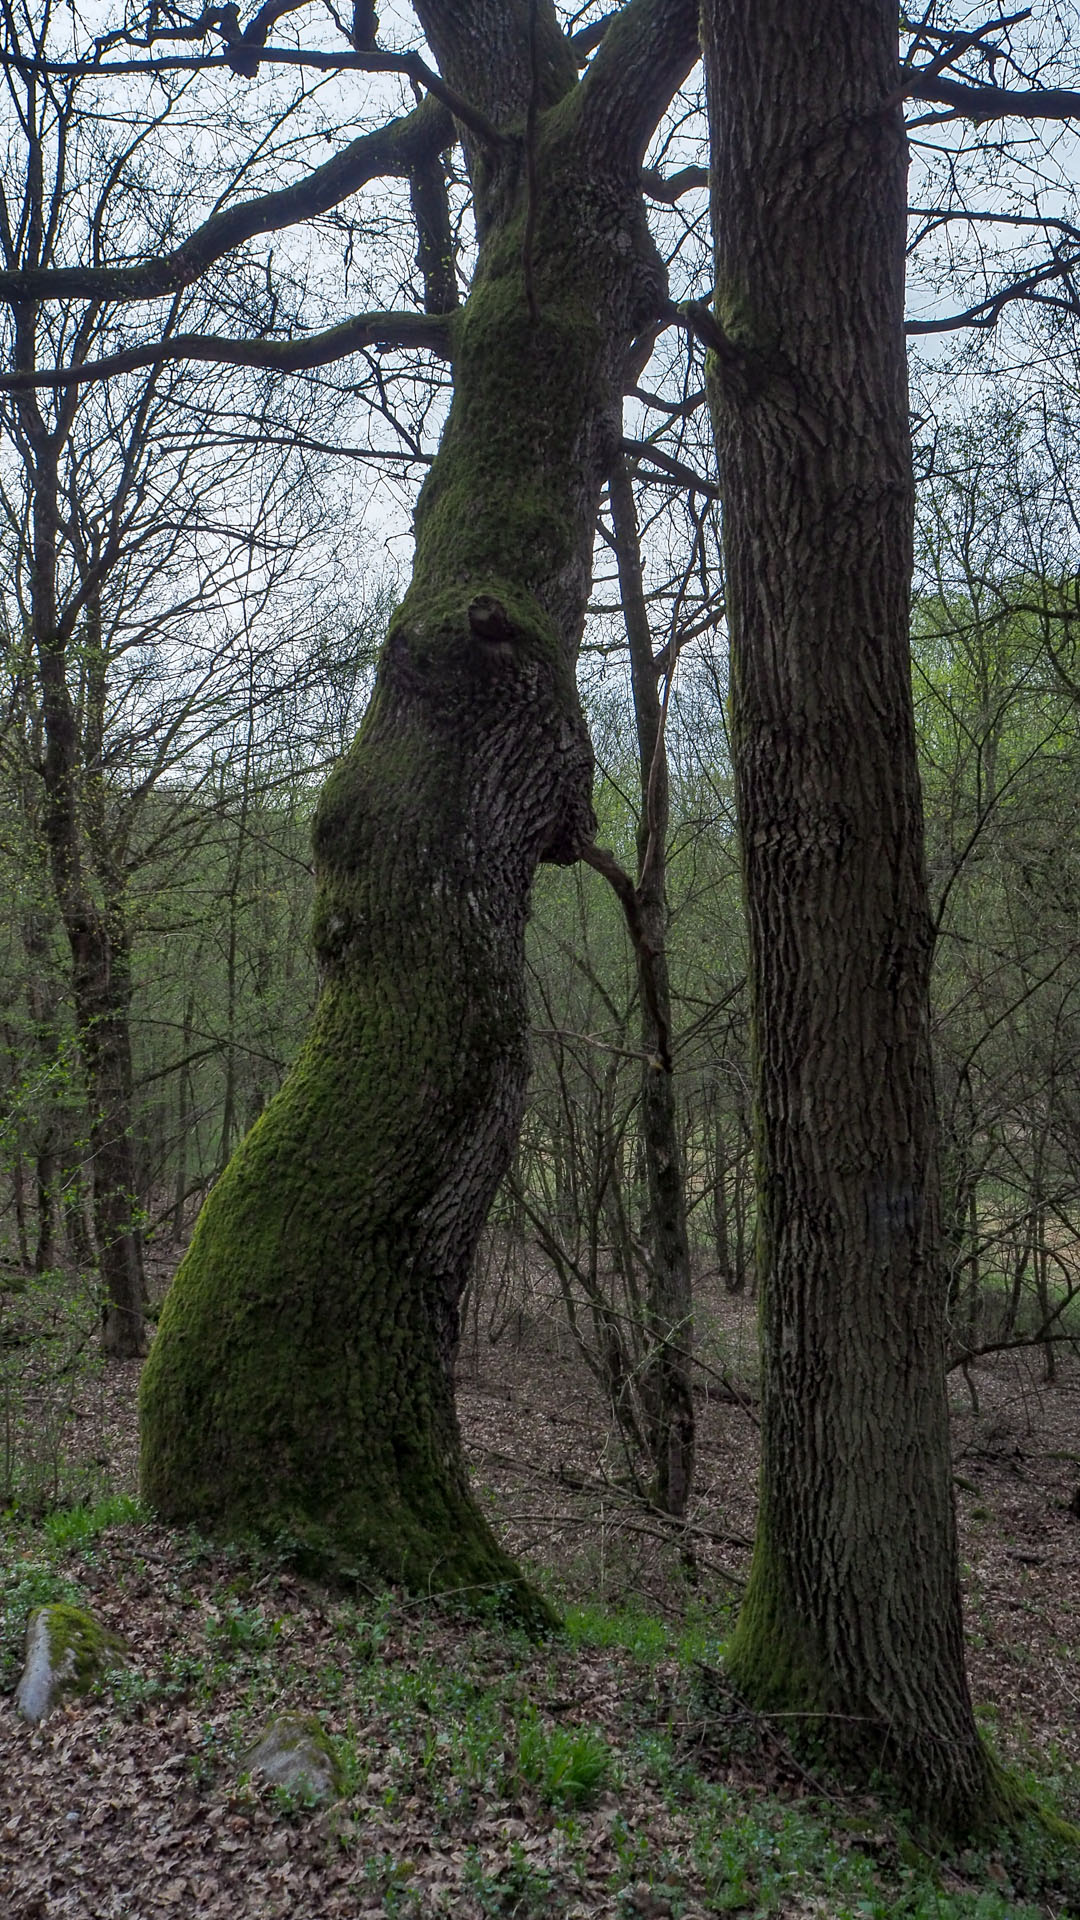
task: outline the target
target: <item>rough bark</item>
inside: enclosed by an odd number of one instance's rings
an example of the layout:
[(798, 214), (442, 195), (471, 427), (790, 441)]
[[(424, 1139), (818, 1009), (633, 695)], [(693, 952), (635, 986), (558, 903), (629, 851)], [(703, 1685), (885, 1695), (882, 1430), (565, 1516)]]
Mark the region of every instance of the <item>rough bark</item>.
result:
[[(663, 280), (644, 222), (636, 178), (649, 128), (692, 58), (694, 17), (683, 1), (630, 8), (622, 46), (623, 111), (613, 137), (603, 70), (584, 83), (553, 41), (554, 10), (538, 6), (538, 46), (547, 50), (534, 97), (527, 8), (474, 4), (417, 6), (447, 81), (508, 131), (493, 150), (470, 145), (482, 240), (470, 298), (451, 319), (455, 395), (440, 450), (417, 505), (414, 579), (387, 636), (372, 704), (354, 746), (329, 780), (318, 809), (316, 942), (326, 982), (311, 1035), (288, 1081), (258, 1121), (210, 1196), (166, 1304), (142, 1384), (143, 1492), (167, 1517), (285, 1532), (339, 1563), (363, 1562), (429, 1590), (495, 1588), (531, 1617), (542, 1615), (471, 1500), (456, 1424), (451, 1375), (460, 1297), (487, 1207), (513, 1150), (527, 1071), (523, 938), (530, 883), (539, 860), (572, 861), (590, 830), (591, 758), (573, 683), (599, 493), (618, 443), (623, 366), (631, 340), (660, 310)], [(520, 118), (538, 98), (527, 144)]]
[(883, 0), (833, 0), (809, 22), (788, 0), (707, 0), (706, 13), (716, 247), (716, 316), (725, 338), (712, 363), (711, 387), (723, 490), (732, 666), (732, 723), (750, 936), (757, 1111), (758, 1229), (763, 1309), (762, 1495), (752, 1575), (729, 1657), (732, 1679), (758, 1708), (807, 1717), (828, 1750), (890, 1776), (905, 1798), (943, 1827), (976, 1828), (1001, 1811), (1005, 1790), (977, 1735), (965, 1678), (944, 1372), (944, 1277), (928, 1033), (929, 928), (907, 646), (913, 503), (903, 334), (906, 150), (898, 106), (897, 13)]

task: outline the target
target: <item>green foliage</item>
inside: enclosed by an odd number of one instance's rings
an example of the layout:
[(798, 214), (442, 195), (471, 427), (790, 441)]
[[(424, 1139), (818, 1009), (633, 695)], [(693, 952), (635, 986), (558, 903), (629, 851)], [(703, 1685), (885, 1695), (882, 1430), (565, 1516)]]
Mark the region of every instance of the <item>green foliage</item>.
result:
[[(690, 1855), (710, 1913), (753, 1915), (756, 1920), (787, 1914), (795, 1897), (817, 1903), (832, 1920), (1004, 1920), (1039, 1920), (1041, 1909), (1013, 1890), (1002, 1856), (968, 1854), (939, 1862), (911, 1844), (886, 1819), (875, 1825), (872, 1816), (838, 1817), (835, 1803), (790, 1805), (768, 1794), (717, 1786), (676, 1755), (665, 1740), (654, 1737), (639, 1742), (638, 1761), (661, 1787), (668, 1805), (680, 1809), (690, 1826)], [(655, 1854), (624, 1826), (613, 1835), (626, 1874), (655, 1880), (660, 1868)], [(1027, 1880), (1017, 1873), (1016, 1886), (1031, 1885), (1033, 1900), (1049, 1884), (1045, 1875)], [(956, 1887), (960, 1877), (973, 1884)]]
[[(701, 1649), (714, 1661), (722, 1616), (711, 1610), (670, 1626), (636, 1606), (613, 1610), (588, 1602), (569, 1610), (566, 1634), (542, 1646), (490, 1619), (457, 1623), (390, 1590), (363, 1600), (324, 1595), (319, 1613), (330, 1631), (320, 1665), (293, 1659), (297, 1583), (287, 1580), (283, 1615), (267, 1587), (281, 1560), (241, 1546), (223, 1550), (187, 1535), (175, 1543), (172, 1578), (161, 1589), (181, 1625), (147, 1672), (136, 1663), (107, 1678), (114, 1709), (125, 1718), (184, 1700), (202, 1727), (189, 1758), (189, 1780), (203, 1791), (239, 1766), (257, 1728), (285, 1705), (301, 1714), (333, 1712), (343, 1800), (341, 1846), (353, 1846), (349, 1800), (372, 1798), (392, 1818), (421, 1819), (463, 1866), (462, 1893), (483, 1915), (554, 1916), (598, 1886), (619, 1920), (636, 1920), (646, 1893), (667, 1901), (673, 1920), (703, 1912), (781, 1920), (797, 1902), (836, 1920), (1032, 1920), (1043, 1911), (1064, 1915), (1077, 1904), (1077, 1851), (1061, 1824), (1033, 1813), (989, 1850), (933, 1858), (906, 1837), (903, 1819), (873, 1802), (788, 1794), (762, 1786), (758, 1752), (721, 1751), (710, 1734), (699, 1690)], [(83, 1603), (76, 1584), (55, 1568), (56, 1556), (90, 1554), (106, 1527), (140, 1519), (131, 1504), (106, 1503), (18, 1530), (19, 1547), (0, 1579), (0, 1677), (10, 1685), (17, 1671), (29, 1609), (49, 1602)], [(405, 1856), (366, 1853), (369, 1886), (386, 1914), (423, 1915), (426, 1895), (423, 1870)], [(564, 1725), (554, 1703), (579, 1684), (583, 1670), (615, 1676), (618, 1699), (601, 1724)], [(474, 1825), (524, 1813), (530, 1829), (498, 1845), (478, 1844)], [(303, 1797), (268, 1795), (279, 1817), (307, 1817)], [(597, 1881), (595, 1841), (604, 1832), (606, 1881)], [(736, 1767), (739, 1785), (718, 1782), (717, 1768)], [(42, 1546), (39, 1560), (22, 1549), (32, 1539)]]
[(545, 1727), (535, 1710), (526, 1710), (519, 1723), (517, 1762), (519, 1774), (553, 1805), (571, 1807), (586, 1805), (602, 1787), (609, 1775), (612, 1757), (608, 1742), (593, 1728)]
[(86, 1544), (111, 1527), (138, 1523), (146, 1517), (140, 1502), (129, 1495), (111, 1494), (91, 1506), (77, 1505), (56, 1510), (46, 1515), (42, 1522), (42, 1530), (49, 1545), (56, 1550)]
[(271, 1648), (280, 1634), (282, 1623), (280, 1619), (269, 1617), (263, 1607), (245, 1608), (235, 1600), (230, 1600), (209, 1624), (208, 1635), (211, 1641), (241, 1652), (262, 1653)]
[(665, 1624), (655, 1617), (635, 1609), (611, 1611), (593, 1603), (568, 1608), (563, 1626), (572, 1646), (607, 1649), (618, 1647), (643, 1663), (653, 1663), (671, 1653), (671, 1636)]
[(484, 1864), (478, 1848), (468, 1848), (465, 1860), (464, 1883), (484, 1916), (513, 1916), (525, 1920), (529, 1916), (549, 1913), (557, 1889), (551, 1872), (529, 1860), (520, 1842), (514, 1841), (510, 1847), (508, 1861), (493, 1867)]
[(6, 1090), (6, 1106), (0, 1112), (0, 1167), (9, 1170), (25, 1136), (49, 1124), (62, 1111), (80, 1112), (83, 1102), (80, 1059), (77, 1042), (71, 1034), (57, 1038), (54, 1050), (43, 1058), (33, 1047), (33, 1034), (26, 1034), (26, 1052), (12, 1058), (13, 1073)]
[(63, 1270), (21, 1274), (19, 1290), (13, 1294), (0, 1288), (0, 1498), (8, 1507), (31, 1513), (91, 1500), (108, 1484), (104, 1465), (69, 1446), (76, 1409), (85, 1405), (105, 1372), (98, 1339), (99, 1315), (93, 1289), (78, 1276)]

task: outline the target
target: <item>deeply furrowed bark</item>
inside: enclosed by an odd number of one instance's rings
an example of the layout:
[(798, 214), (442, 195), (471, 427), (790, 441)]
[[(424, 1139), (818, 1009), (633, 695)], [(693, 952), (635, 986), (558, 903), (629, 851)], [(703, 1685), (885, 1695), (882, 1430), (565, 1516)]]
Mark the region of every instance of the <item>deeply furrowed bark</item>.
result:
[(415, 577), (387, 637), (372, 705), (353, 749), (331, 777), (320, 803), (315, 836), (320, 885), (315, 934), (326, 982), (313, 1030), (294, 1070), (214, 1188), (165, 1306), (142, 1388), (143, 1492), (166, 1517), (285, 1533), (343, 1564), (360, 1561), (427, 1590), (497, 1588), (531, 1618), (544, 1617), (470, 1499), (450, 1382), (459, 1301), (480, 1227), (515, 1140), (527, 1068), (522, 946), (530, 882), (539, 860), (571, 861), (591, 830), (591, 762), (572, 671), (585, 610), (595, 509), (618, 440), (624, 355), (635, 332), (655, 318), (665, 290), (640, 207), (635, 164), (607, 165), (582, 139), (571, 63), (562, 100), (541, 121), (530, 219), (528, 169), (511, 143), (485, 166), (483, 244), (470, 298), (453, 320), (455, 394), (442, 445), (417, 507)]
[(732, 1680), (758, 1708), (803, 1717), (833, 1754), (886, 1775), (939, 1828), (978, 1829), (1005, 1811), (1009, 1793), (978, 1739), (965, 1677), (944, 1371), (944, 1298), (928, 1024), (929, 930), (907, 646), (913, 503), (903, 330), (906, 150), (897, 106), (896, 12), (881, 0), (836, 0), (809, 19), (786, 0), (709, 0), (707, 56), (713, 142), (717, 317), (729, 342), (713, 363), (712, 394), (725, 504), (734, 747), (749, 918), (756, 1060), (759, 1258), (763, 1293), (763, 1493), (752, 1575), (729, 1657)]

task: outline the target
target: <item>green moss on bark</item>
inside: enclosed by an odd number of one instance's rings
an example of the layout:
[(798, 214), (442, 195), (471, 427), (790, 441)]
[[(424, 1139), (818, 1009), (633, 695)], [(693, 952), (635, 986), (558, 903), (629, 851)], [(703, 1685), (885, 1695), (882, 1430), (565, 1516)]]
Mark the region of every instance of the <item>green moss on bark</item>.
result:
[(887, 1722), (874, 1700), (853, 1698), (824, 1649), (815, 1646), (806, 1624), (785, 1601), (779, 1565), (770, 1550), (767, 1528), (759, 1528), (751, 1573), (737, 1625), (726, 1653), (725, 1672), (737, 1692), (758, 1713), (775, 1719), (792, 1746), (837, 1767), (846, 1775), (879, 1784), (882, 1777), (933, 1842), (987, 1840), (1006, 1830), (1019, 1831), (1034, 1820), (1052, 1838), (1070, 1843), (1080, 1835), (1042, 1808), (996, 1758), (982, 1740), (944, 1752), (940, 1734), (918, 1715), (906, 1724)]
[[(382, 1103), (365, 1098), (360, 1062), (375, 1081), (394, 1072), (395, 1043), (412, 1046), (414, 1031), (401, 1032), (395, 1008), (375, 991), (363, 1008), (335, 989), (325, 995), (306, 1052), (214, 1189), (163, 1311), (141, 1391), (143, 1496), (166, 1518), (286, 1537), (330, 1568), (362, 1563), (386, 1577), (434, 1591), (507, 1589), (510, 1602), (537, 1620), (545, 1613), (494, 1540), (469, 1495), (440, 1337), (447, 1303), (408, 1270), (416, 1236), (410, 1224), (431, 1196), (433, 1168), (418, 1165), (417, 1141), (425, 1132), (418, 1104), (452, 1105), (453, 1085), (438, 1093), (435, 1061), (420, 1088), (402, 1086), (395, 1126)], [(438, 1001), (438, 980), (433, 970), (420, 992)]]
[[(299, 1062), (212, 1192), (165, 1305), (141, 1388), (143, 1494), (165, 1518), (287, 1536), (324, 1561), (367, 1565), (425, 1591), (495, 1592), (533, 1626), (553, 1619), (496, 1543), (470, 1495), (454, 1411), (451, 1375), (459, 1299), (486, 1210), (514, 1146), (527, 1069), (523, 939), (530, 883), (540, 859), (573, 859), (591, 830), (591, 762), (572, 671), (587, 597), (596, 506), (617, 440), (626, 349), (657, 311), (657, 269), (635, 179), (597, 183), (581, 174), (572, 114), (562, 110), (537, 154), (542, 184), (528, 263), (522, 170), (508, 147), (470, 300), (453, 321), (455, 393), (442, 444), (417, 506), (415, 577), (388, 633), (370, 713), (319, 800), (314, 836), (319, 879), (314, 935), (327, 986)], [(498, 609), (493, 625), (474, 616), (485, 601)]]

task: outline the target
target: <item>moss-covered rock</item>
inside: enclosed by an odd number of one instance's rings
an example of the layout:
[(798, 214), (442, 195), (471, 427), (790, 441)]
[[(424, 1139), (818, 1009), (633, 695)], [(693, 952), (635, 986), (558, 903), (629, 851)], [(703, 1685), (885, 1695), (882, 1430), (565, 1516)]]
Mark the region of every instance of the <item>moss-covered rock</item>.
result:
[(124, 1660), (126, 1644), (85, 1611), (64, 1602), (36, 1608), (28, 1620), (25, 1667), (15, 1692), (15, 1706), (24, 1719), (34, 1723), (44, 1719), (67, 1693), (85, 1694), (102, 1672)]
[(339, 1797), (343, 1790), (340, 1769), (329, 1737), (316, 1717), (285, 1713), (276, 1717), (265, 1729), (243, 1758), (243, 1772), (260, 1776), (272, 1784), (305, 1800), (322, 1803)]

